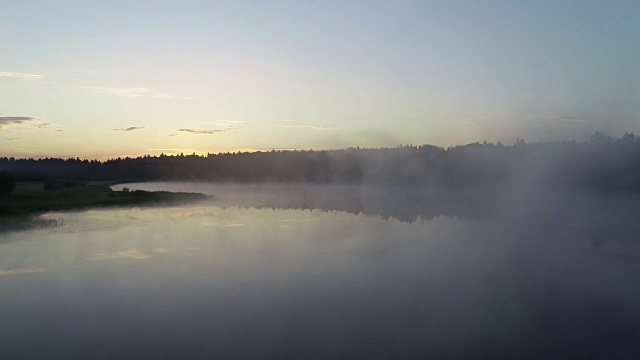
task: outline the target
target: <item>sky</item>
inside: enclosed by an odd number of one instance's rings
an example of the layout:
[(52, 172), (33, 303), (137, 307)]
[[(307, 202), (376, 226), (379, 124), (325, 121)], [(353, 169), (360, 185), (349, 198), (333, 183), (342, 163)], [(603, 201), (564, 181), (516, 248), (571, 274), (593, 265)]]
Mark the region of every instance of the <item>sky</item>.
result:
[(0, 156), (100, 158), (183, 153), (209, 153), (280, 149), (325, 149), (430, 144), (446, 146), (482, 141), (513, 143), (518, 137), (529, 141), (584, 140), (596, 130), (617, 137), (627, 131), (640, 131), (640, 1), (453, 1), (336, 1), (160, 1), (0, 1)]

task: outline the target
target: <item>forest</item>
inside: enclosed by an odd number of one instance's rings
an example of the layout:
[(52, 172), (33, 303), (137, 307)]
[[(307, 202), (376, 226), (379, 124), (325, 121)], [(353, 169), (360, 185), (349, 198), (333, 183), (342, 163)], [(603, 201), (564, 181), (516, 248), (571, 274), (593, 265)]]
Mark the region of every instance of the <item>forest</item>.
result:
[(443, 187), (454, 188), (482, 186), (523, 186), (566, 187), (610, 193), (640, 193), (640, 138), (629, 132), (616, 139), (597, 131), (586, 141), (545, 142), (529, 143), (521, 139), (510, 145), (481, 142), (445, 148), (429, 145), (416, 146), (410, 145), (391, 148), (352, 148), (337, 150), (313, 150), (222, 153), (202, 155), (191, 154), (148, 156), (117, 158), (104, 161), (69, 158), (18, 159), (11, 157), (0, 157), (0, 169), (11, 173), (17, 181), (77, 180), (84, 181), (216, 181), (249, 182), (294, 182)]

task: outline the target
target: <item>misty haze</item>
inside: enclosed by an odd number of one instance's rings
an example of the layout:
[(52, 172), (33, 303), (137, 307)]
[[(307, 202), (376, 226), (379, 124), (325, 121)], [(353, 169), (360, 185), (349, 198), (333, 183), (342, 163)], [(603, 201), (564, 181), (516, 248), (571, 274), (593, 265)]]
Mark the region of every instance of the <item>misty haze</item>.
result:
[[(530, 358), (628, 358), (640, 350), (637, 338), (640, 323), (638, 225), (640, 175), (628, 164), (640, 158), (640, 142), (619, 140), (602, 143), (517, 144), (512, 146), (472, 145), (447, 151), (475, 157), (470, 163), (447, 157), (441, 168), (425, 172), (432, 178), (448, 179), (446, 184), (410, 183), (396, 171), (374, 172), (367, 157), (374, 154), (377, 167), (412, 164), (412, 174), (421, 173), (416, 149), (350, 150), (357, 157), (358, 181), (349, 176), (320, 181), (206, 182), (140, 182), (112, 185), (110, 194), (201, 193), (210, 197), (193, 202), (126, 208), (100, 208), (78, 211), (36, 213), (28, 217), (4, 218), (1, 248), (2, 283), (6, 292), (0, 310), (9, 325), (0, 329), (0, 343), (10, 358), (37, 358), (44, 352), (52, 358), (217, 358)], [(46, 170), (34, 171), (40, 165), (55, 173), (57, 164), (69, 178), (81, 176), (83, 166), (104, 166), (98, 162), (4, 159), (19, 176), (48, 176)], [(526, 153), (503, 169), (500, 179), (485, 176), (496, 169), (478, 167), (478, 159), (490, 160), (502, 151)], [(175, 170), (208, 158), (181, 156), (166, 158)], [(580, 152), (593, 152), (582, 164), (592, 172), (587, 177), (578, 175)], [(291, 167), (290, 177), (300, 171), (320, 174), (305, 160), (306, 167)], [(70, 193), (76, 188), (51, 190), (57, 183), (47, 182), (48, 193)], [(624, 159), (602, 163), (593, 154), (610, 159), (619, 150)], [(147, 157), (127, 160), (134, 164), (164, 159)], [(250, 161), (270, 154), (243, 154), (244, 161)], [(295, 152), (272, 152), (271, 156), (297, 157)], [(29, 195), (16, 192), (7, 204)], [(77, 186), (73, 180), (59, 181), (60, 186)], [(550, 168), (556, 181), (549, 181)]]
[(404, 1), (174, 1), (44, 2), (23, 0), (0, 2), (0, 184), (0, 359), (226, 359), (589, 359), (640, 360), (640, 135), (639, 1)]

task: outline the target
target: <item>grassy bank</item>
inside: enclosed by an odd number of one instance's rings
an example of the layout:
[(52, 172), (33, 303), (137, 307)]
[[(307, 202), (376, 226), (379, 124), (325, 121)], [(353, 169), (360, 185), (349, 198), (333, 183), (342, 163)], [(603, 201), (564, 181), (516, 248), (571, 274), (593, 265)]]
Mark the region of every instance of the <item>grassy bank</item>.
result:
[(207, 196), (197, 193), (187, 193), (158, 191), (152, 192), (139, 190), (131, 191), (124, 189), (120, 191), (113, 191), (108, 184), (87, 184), (74, 182), (63, 184), (56, 183), (52, 186), (39, 183), (26, 183), (18, 184), (11, 195), (0, 196), (0, 217), (19, 216), (41, 212), (61, 210), (75, 210), (89, 208), (111, 206), (140, 206), (154, 204), (182, 202), (204, 200)]

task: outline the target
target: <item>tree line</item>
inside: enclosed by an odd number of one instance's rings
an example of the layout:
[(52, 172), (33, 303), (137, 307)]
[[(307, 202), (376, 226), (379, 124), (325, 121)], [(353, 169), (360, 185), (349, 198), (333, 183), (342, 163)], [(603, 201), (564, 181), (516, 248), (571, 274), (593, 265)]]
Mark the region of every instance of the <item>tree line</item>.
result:
[(74, 158), (26, 158), (0, 157), (0, 171), (8, 171), (19, 181), (45, 181), (53, 179), (89, 181), (186, 181), (286, 182), (335, 183), (380, 185), (465, 187), (474, 186), (502, 186), (512, 184), (543, 186), (564, 186), (609, 192), (640, 193), (640, 138), (629, 132), (616, 140), (597, 131), (585, 142), (568, 141), (528, 143), (520, 138), (512, 145), (482, 142), (445, 148), (428, 145), (416, 146), (410, 145), (391, 148), (351, 148), (338, 150), (245, 152), (198, 155), (166, 155), (117, 158), (103, 161)]

